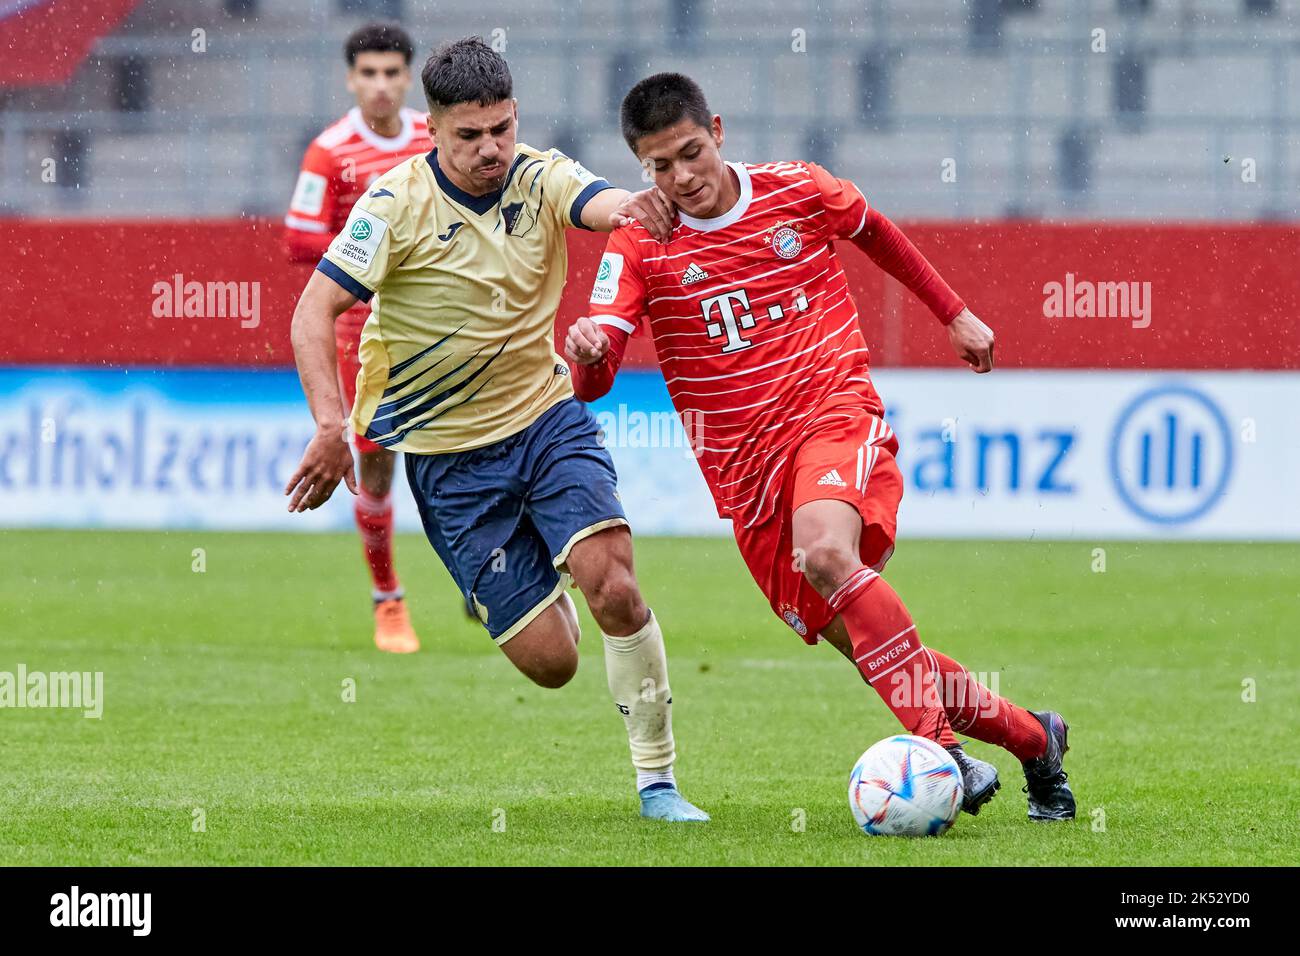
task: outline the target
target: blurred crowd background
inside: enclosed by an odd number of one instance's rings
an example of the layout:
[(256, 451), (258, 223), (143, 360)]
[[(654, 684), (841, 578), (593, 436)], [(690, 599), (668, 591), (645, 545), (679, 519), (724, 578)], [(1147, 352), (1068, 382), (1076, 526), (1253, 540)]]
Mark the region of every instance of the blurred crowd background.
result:
[[(810, 158), (870, 186), (892, 213), (907, 217), (1077, 217), (1137, 219), (1294, 218), (1300, 174), (1300, 71), (1295, 0), (606, 0), (602, 2), (439, 0), (142, 0), (110, 34), (98, 38), (64, 84), (22, 85), (23, 64), (10, 61), (0, 107), (0, 206), (10, 215), (279, 215), (306, 142), (351, 104), (343, 87), (342, 40), (366, 19), (398, 19), (418, 39), (417, 66), (439, 41), (480, 34), (507, 55), (516, 79), (523, 140), (570, 151), (612, 179), (632, 182), (640, 171), (618, 135), (616, 117), (621, 94), (643, 74), (680, 68), (697, 78), (727, 123), (730, 155), (737, 158)], [(45, 189), (23, 171), (46, 156), (64, 163), (57, 189)], [(1257, 187), (1240, 189), (1244, 158), (1256, 164)], [(936, 189), (945, 159), (956, 178)], [(424, 108), (417, 84), (410, 105)]]

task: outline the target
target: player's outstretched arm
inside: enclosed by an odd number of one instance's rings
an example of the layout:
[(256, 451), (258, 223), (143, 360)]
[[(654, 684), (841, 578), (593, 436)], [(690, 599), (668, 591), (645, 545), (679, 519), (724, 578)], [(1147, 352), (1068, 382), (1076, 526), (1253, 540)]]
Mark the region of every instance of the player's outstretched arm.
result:
[(806, 168), (820, 191), (827, 222), (836, 238), (850, 240), (869, 256), (875, 264), (899, 281), (923, 302), (948, 330), (950, 341), (956, 353), (977, 372), (989, 372), (993, 366), (993, 332), (972, 313), (915, 246), (893, 222), (868, 204), (861, 191), (850, 181), (836, 178), (817, 164), (807, 163)]
[(655, 240), (666, 241), (671, 234), (675, 211), (674, 206), (654, 187), (634, 193), (615, 188), (606, 189), (592, 197), (583, 209), (581, 218), (584, 225), (595, 231), (608, 232), (620, 227), (640, 222)]
[(336, 318), (357, 302), (357, 298), (319, 271), (312, 274), (295, 310), (291, 327), (291, 339), (299, 375), (317, 429), (285, 490), (290, 499), (288, 510), (293, 513), (318, 508), (328, 500), (341, 479), (353, 494), (357, 493), (352, 453), (346, 437), (346, 424), (341, 418), (341, 399), (339, 395), (333, 326)]
[(977, 373), (989, 372), (993, 367), (993, 331), (975, 316), (916, 247), (895, 224), (877, 210), (867, 209), (861, 228), (851, 239), (860, 248), (881, 268), (899, 281), (921, 300), (947, 328), (950, 341), (956, 354)]

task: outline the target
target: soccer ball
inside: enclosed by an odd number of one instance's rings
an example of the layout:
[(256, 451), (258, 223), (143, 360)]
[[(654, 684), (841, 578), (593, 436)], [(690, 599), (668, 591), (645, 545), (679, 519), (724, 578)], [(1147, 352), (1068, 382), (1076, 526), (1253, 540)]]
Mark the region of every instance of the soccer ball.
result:
[(883, 740), (870, 747), (855, 764), (850, 777), (848, 794), (850, 807), (857, 825), (868, 835), (911, 836), (936, 836), (945, 832), (955, 820), (963, 801), (963, 785), (960, 770), (951, 755), (938, 744), (922, 737), (901, 734)]

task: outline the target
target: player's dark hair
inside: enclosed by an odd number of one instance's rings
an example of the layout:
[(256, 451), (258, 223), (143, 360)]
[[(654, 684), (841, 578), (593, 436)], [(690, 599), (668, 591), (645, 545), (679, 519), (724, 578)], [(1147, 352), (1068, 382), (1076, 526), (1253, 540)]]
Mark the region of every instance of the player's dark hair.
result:
[(409, 34), (399, 25), (392, 23), (373, 22), (363, 25), (348, 36), (344, 46), (345, 57), (349, 66), (354, 66), (357, 55), (366, 52), (394, 52), (401, 53), (409, 67), (414, 55), (414, 44)]
[(422, 71), (422, 83), (430, 111), (437, 112), (458, 104), (473, 102), (483, 107), (513, 98), (512, 78), (506, 61), (479, 36), (472, 36), (443, 44), (428, 59)]
[(641, 79), (624, 97), (621, 107), (621, 129), (626, 142), (635, 153), (638, 139), (669, 127), (686, 118), (703, 127), (710, 128), (712, 117), (703, 92), (695, 81), (680, 73), (664, 72)]

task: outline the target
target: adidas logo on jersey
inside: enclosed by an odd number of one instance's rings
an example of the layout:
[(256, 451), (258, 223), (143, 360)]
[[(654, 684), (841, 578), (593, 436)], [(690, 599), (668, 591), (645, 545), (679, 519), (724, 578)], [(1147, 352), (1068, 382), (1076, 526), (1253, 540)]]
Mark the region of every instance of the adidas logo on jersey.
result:
[(708, 273), (692, 262), (688, 266), (684, 272), (681, 281), (683, 285), (687, 285), (708, 279)]
[(820, 478), (817, 485), (829, 485), (839, 487), (847, 487), (847, 483), (842, 479), (837, 470), (833, 469)]

